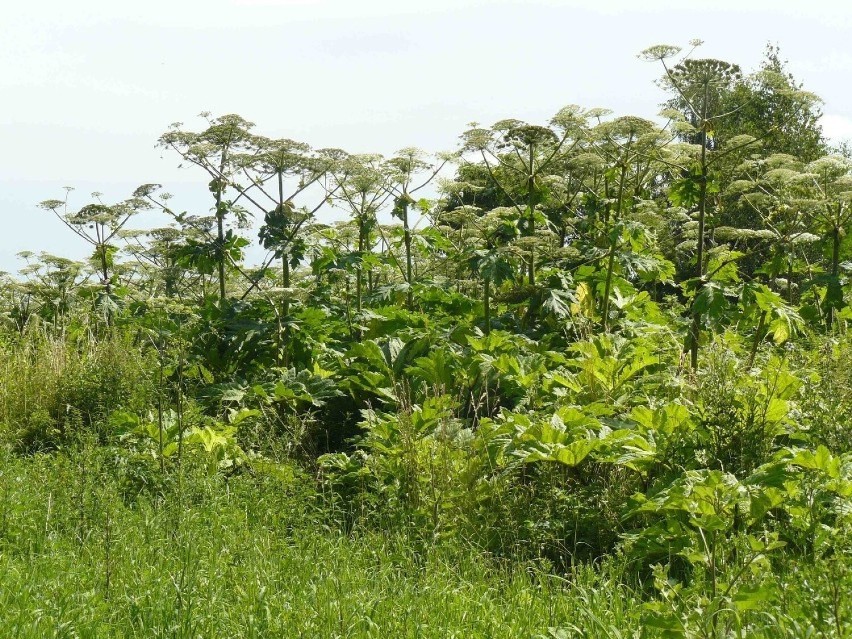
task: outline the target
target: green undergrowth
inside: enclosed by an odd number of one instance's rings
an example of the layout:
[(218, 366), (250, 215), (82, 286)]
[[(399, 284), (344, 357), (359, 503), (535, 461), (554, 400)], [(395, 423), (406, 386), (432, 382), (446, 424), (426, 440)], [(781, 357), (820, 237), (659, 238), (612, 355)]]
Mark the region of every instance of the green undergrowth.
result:
[[(754, 76), (725, 61), (691, 58), (678, 59), (679, 47), (651, 46), (641, 56), (662, 63), (666, 128), (645, 119), (568, 105), (543, 126), (510, 119), (464, 131), (457, 152), (433, 157), (410, 147), (389, 158), (266, 138), (239, 115), (205, 115), (201, 131), (170, 127), (158, 144), (207, 174), (197, 186), (212, 197), (210, 215), (171, 209), (161, 184), (143, 184), (121, 203), (50, 198), (39, 205), (93, 247), (88, 262), (25, 252), (19, 277), (0, 273), (0, 596), (0, 637), (487, 637), (724, 639), (851, 636), (852, 610), (852, 151), (826, 148), (818, 128), (818, 102), (787, 73), (774, 46)], [(257, 269), (246, 262), (252, 215), (268, 259)], [(167, 215), (168, 226), (145, 230), (128, 223), (132, 215), (153, 209)], [(321, 206), (334, 207), (343, 217), (315, 218)]]
[(121, 407), (141, 411), (153, 396), (149, 362), (129, 335), (115, 332), (105, 336), (97, 336), (90, 331), (79, 329), (53, 334), (47, 331), (34, 330), (13, 340), (0, 339), (0, 422), (4, 438), (13, 440), (17, 449), (26, 452), (52, 450), (82, 432), (94, 434), (102, 441), (108, 436), (104, 429), (110, 414)]
[[(425, 544), (403, 534), (364, 529), (342, 534), (334, 512), (314, 493), (311, 480), (293, 466), (277, 465), (232, 475), (210, 474), (205, 465), (188, 461), (154, 491), (127, 491), (133, 473), (117, 450), (89, 444), (55, 453), (23, 457), (4, 451), (0, 456), (0, 621), (4, 637), (443, 637), (625, 637), (668, 636), (647, 625), (649, 606), (656, 601), (617, 560), (576, 566), (556, 576), (545, 563), (498, 560), (470, 546), (462, 539)], [(771, 610), (748, 621), (748, 634), (730, 636), (771, 637), (834, 636), (830, 600), (851, 586), (849, 575), (839, 576), (836, 561), (800, 569), (790, 564), (776, 577), (783, 596)]]
[[(819, 339), (793, 347), (761, 350), (747, 368), (741, 342), (729, 332), (707, 346), (704, 366), (693, 374), (673, 367), (680, 352), (657, 336), (595, 337), (560, 353), (498, 332), (427, 350), (416, 336), (405, 345), (367, 340), (316, 373), (270, 370), (271, 380), (218, 386), (188, 378), (191, 366), (159, 361), (125, 333), (110, 330), (98, 339), (34, 332), (3, 343), (0, 364), (0, 637), (397, 637), (666, 638), (703, 639), (852, 636), (852, 453), (849, 426), (852, 407), (848, 339)], [(342, 407), (360, 397), (367, 405), (343, 450), (320, 455), (310, 437), (341, 428)], [(486, 411), (447, 391), (456, 385), (481, 392)]]
[(403, 536), (367, 532), (343, 535), (322, 523), (329, 513), (322, 513), (297, 473), (245, 474), (225, 479), (191, 468), (183, 469), (162, 497), (127, 500), (121, 489), (121, 477), (108, 453), (98, 450), (23, 459), (3, 454), (0, 470), (3, 509), (0, 515), (0, 626), (5, 637), (450, 637), (549, 636), (550, 630), (581, 622), (612, 628), (634, 627), (638, 619), (628, 591), (604, 571), (579, 570), (573, 580), (552, 577), (532, 565), (506, 566), (459, 546), (417, 547)]

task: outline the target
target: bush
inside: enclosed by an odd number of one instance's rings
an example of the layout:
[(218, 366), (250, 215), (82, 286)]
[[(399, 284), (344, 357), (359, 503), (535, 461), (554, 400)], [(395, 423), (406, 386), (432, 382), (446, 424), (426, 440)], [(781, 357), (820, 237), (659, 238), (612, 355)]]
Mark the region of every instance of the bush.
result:
[(116, 333), (107, 338), (74, 340), (37, 331), (23, 335), (20, 340), (0, 347), (5, 365), (0, 372), (0, 423), (6, 424), (5, 437), (12, 440), (17, 449), (28, 452), (54, 449), (73, 440), (84, 433), (94, 433), (102, 443), (110, 437), (105, 425), (109, 414), (118, 409), (142, 410), (148, 402), (151, 387), (148, 362), (127, 336)]
[(802, 418), (804, 426), (809, 433), (814, 445), (823, 444), (836, 453), (844, 453), (852, 451), (852, 430), (849, 426), (852, 420), (852, 341), (848, 338), (843, 341), (827, 340), (816, 348), (806, 353), (807, 357), (802, 357), (802, 365), (813, 369), (813, 374), (806, 379), (802, 394)]
[(771, 453), (778, 448), (780, 439), (794, 430), (793, 417), (796, 404), (794, 400), (801, 386), (801, 380), (791, 373), (789, 363), (784, 359), (773, 355), (760, 369), (745, 369), (740, 359), (724, 344), (714, 344), (705, 355), (706, 364), (698, 374), (695, 402), (698, 424), (697, 461), (704, 465), (740, 476), (747, 475), (770, 458)]

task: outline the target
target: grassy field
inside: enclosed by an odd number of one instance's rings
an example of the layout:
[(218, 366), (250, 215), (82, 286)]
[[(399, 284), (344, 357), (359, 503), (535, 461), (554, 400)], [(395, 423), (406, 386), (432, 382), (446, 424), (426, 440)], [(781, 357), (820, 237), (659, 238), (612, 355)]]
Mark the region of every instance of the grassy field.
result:
[[(622, 585), (630, 580), (614, 563), (581, 567), (559, 577), (548, 573), (546, 566), (496, 561), (466, 546), (462, 538), (449, 543), (423, 544), (399, 534), (388, 536), (374, 532), (344, 534), (329, 524), (335, 513), (324, 511), (305, 479), (283, 466), (274, 474), (244, 473), (227, 479), (190, 466), (178, 471), (154, 499), (127, 487), (140, 479), (106, 448), (83, 448), (75, 452), (22, 458), (3, 453), (0, 459), (0, 623), (3, 637), (167, 637), (171, 638), (252, 637), (610, 637), (656, 636), (653, 628), (643, 628), (644, 596)], [(787, 602), (737, 636), (833, 636), (830, 618), (820, 619), (821, 610), (796, 607), (807, 598), (807, 588), (822, 588), (816, 570), (807, 576), (791, 575)]]
[(637, 624), (637, 611), (625, 589), (605, 587), (606, 577), (583, 568), (573, 584), (529, 566), (502, 567), (460, 547), (418, 548), (401, 536), (389, 537), (374, 533), (344, 535), (321, 524), (319, 513), (296, 480), (245, 475), (226, 480), (189, 469), (170, 489), (168, 499), (126, 501), (108, 455), (91, 451), (71, 456), (40, 456), (22, 461), (4, 454), (0, 467), (2, 510), (0, 517), (0, 626), (4, 637), (464, 637), (547, 636), (578, 623), (606, 637)]

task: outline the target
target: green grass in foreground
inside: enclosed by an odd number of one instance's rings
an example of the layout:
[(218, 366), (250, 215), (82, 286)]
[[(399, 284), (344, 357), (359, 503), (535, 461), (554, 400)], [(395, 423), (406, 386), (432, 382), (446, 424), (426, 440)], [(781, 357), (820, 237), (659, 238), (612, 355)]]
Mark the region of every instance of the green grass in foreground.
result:
[[(188, 468), (163, 489), (168, 498), (127, 497), (126, 482), (135, 475), (106, 449), (76, 454), (22, 458), (0, 454), (0, 637), (17, 637), (205, 637), (637, 637), (641, 635), (641, 599), (620, 583), (624, 577), (611, 568), (581, 568), (568, 578), (549, 575), (528, 565), (499, 566), (459, 541), (418, 551), (405, 537), (366, 532), (344, 537), (334, 526), (322, 525), (330, 517), (309, 503), (309, 490), (296, 478), (244, 474), (227, 480)], [(766, 621), (764, 636), (795, 636), (800, 626), (780, 618)]]
[(548, 636), (548, 630), (603, 613), (602, 623), (617, 628), (636, 624), (622, 589), (599, 588), (593, 571), (585, 569), (569, 597), (562, 579), (524, 570), (498, 571), (477, 553), (441, 548), (417, 554), (403, 538), (372, 534), (345, 536), (320, 525), (302, 496), (292, 494), (283, 480), (240, 475), (227, 481), (188, 471), (181, 487), (168, 487), (174, 498), (159, 503), (145, 498), (126, 503), (102, 456), (16, 458), (4, 455), (0, 467), (0, 625), (2, 637), (465, 637)]

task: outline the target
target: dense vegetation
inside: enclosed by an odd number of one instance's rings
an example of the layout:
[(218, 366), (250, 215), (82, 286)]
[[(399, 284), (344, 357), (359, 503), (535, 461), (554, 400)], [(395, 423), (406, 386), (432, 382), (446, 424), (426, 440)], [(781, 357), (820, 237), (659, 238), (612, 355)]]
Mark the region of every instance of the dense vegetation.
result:
[[(210, 215), (174, 211), (160, 185), (143, 184), (125, 202), (76, 205), (74, 195), (41, 203), (93, 249), (87, 262), (28, 252), (19, 276), (3, 276), (0, 339), (0, 626), (9, 637), (270, 637), (848, 637), (852, 630), (852, 342), (848, 333), (852, 288), (852, 160), (844, 148), (830, 150), (819, 129), (819, 101), (793, 79), (772, 47), (757, 73), (660, 45), (642, 54), (662, 68), (663, 116), (654, 120), (569, 105), (541, 126), (510, 119), (464, 131), (458, 151), (434, 157), (412, 148), (387, 158), (262, 137), (239, 115), (207, 116), (200, 132), (175, 125), (159, 139), (161, 147), (209, 181)], [(262, 220), (258, 240), (269, 256), (261, 266), (245, 264), (252, 218)], [(154, 209), (171, 221), (161, 229), (131, 230), (132, 216)]]

